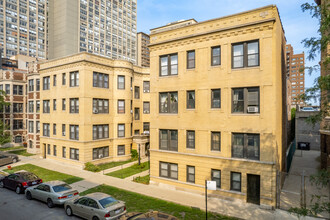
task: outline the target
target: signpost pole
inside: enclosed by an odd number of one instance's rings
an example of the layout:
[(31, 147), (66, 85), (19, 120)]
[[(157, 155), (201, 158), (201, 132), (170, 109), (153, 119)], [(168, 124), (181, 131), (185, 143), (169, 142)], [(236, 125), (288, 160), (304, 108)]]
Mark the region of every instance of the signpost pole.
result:
[(205, 200), (206, 214), (206, 220), (207, 220), (207, 180), (205, 180)]

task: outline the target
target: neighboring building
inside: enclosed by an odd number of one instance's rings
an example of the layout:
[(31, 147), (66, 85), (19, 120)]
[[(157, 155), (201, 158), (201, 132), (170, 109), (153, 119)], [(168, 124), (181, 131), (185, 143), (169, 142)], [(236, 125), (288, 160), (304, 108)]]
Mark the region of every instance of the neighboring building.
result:
[(15, 66), (9, 67), (3, 66), (0, 70), (0, 90), (5, 91), (6, 95), (5, 101), (11, 105), (6, 106), (1, 113), (0, 116), (2, 120), (7, 126), (9, 132), (12, 138), (12, 142), (16, 145), (22, 145), (25, 140), (26, 132), (26, 77), (26, 71), (17, 69), (17, 62), (13, 62)]
[(49, 50), (49, 59), (54, 59), (63, 57), (85, 51), (114, 59), (122, 59), (130, 61), (134, 64), (136, 63), (136, 0), (115, 1), (107, 0), (98, 1), (86, 0), (49, 0), (49, 30), (48, 34)]
[(47, 56), (46, 50), (47, 46), (47, 5), (46, 0), (17, 0), (13, 1), (0, 1), (0, 45), (1, 53), (4, 58), (9, 58), (17, 54), (20, 54), (45, 59)]
[(133, 66), (131, 62), (120, 60), (115, 60), (83, 52), (74, 55), (41, 63), (39, 72), (41, 85), (40, 96), (41, 112), (40, 117), (41, 135), (40, 139), (41, 153), (43, 157), (72, 163), (83, 166), (85, 162), (102, 163), (111, 161), (126, 160), (130, 158), (130, 151), (133, 146), (133, 130), (138, 137), (143, 128), (143, 119), (147, 113), (142, 111), (142, 101), (151, 101), (144, 98), (142, 90), (144, 81), (149, 81), (149, 69)]
[[(324, 169), (329, 169), (330, 165), (330, 116), (328, 113), (323, 119), (321, 122), (320, 126), (321, 140), (321, 168)], [(330, 53), (330, 44), (329, 42), (326, 48), (326, 49), (321, 51), (321, 76), (325, 77), (330, 75), (329, 66), (324, 65), (324, 60), (329, 59)], [(329, 99), (330, 93), (329, 89), (328, 91), (325, 90), (321, 91), (322, 96), (320, 103), (321, 103), (321, 107), (322, 109), (325, 105), (329, 105), (330, 101)], [(327, 10), (329, 10), (329, 0), (315, 0), (316, 3), (321, 7), (327, 7)]]
[(214, 196), (231, 197), (269, 207), (275, 207), (277, 201), (276, 192), (281, 183), (276, 177), (277, 171), (285, 171), (286, 133), (287, 118), (286, 105), (286, 93), (285, 36), (276, 5), (270, 5), (265, 7), (199, 23), (192, 19), (173, 23), (151, 30), (149, 47), (151, 52), (150, 83), (151, 87), (150, 130), (150, 155), (151, 167), (150, 180), (151, 184), (190, 191), (204, 192), (205, 179), (216, 181), (217, 190), (208, 192)]
[(286, 45), (286, 49), (287, 71), (289, 78), (290, 76), (291, 86), (291, 90), (290, 94), (287, 95), (292, 97), (291, 98), (291, 108), (296, 107), (296, 105), (300, 106), (305, 106), (305, 104), (303, 100), (299, 99), (300, 96), (305, 93), (305, 60), (304, 53), (298, 54), (294, 54), (293, 47), (290, 44)]
[(150, 36), (142, 32), (139, 32), (137, 35), (137, 65), (139, 66), (146, 67), (150, 67), (150, 54), (148, 46), (150, 42)]
[(40, 153), (40, 78), (39, 71), (40, 65), (37, 61), (29, 63), (28, 67), (27, 76), (27, 112), (26, 110), (27, 118), (27, 136), (26, 140), (27, 144), (27, 152), (30, 153), (36, 154)]
[[(10, 57), (10, 60), (16, 61), (17, 63), (17, 68), (23, 70), (28, 70), (28, 67), (29, 63), (33, 62), (37, 60), (38, 60), (37, 58), (33, 57), (26, 56), (21, 54), (17, 54), (17, 55)], [(40, 60), (42, 60), (42, 59), (38, 59)]]
[(308, 143), (309, 146), (311, 150), (315, 150), (319, 151), (320, 149), (320, 131), (319, 133), (320, 128), (320, 124), (318, 123), (313, 126), (312, 126), (306, 122), (306, 119), (311, 116), (316, 114), (319, 112), (313, 111), (302, 111), (297, 109), (296, 113), (295, 122), (295, 135), (297, 146), (299, 146), (299, 143)]

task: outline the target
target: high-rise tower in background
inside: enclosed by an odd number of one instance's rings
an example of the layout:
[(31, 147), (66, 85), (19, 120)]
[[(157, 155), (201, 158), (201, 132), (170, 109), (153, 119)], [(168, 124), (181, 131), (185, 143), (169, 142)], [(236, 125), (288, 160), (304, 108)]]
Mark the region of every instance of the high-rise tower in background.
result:
[(6, 1), (0, 0), (0, 49), (3, 57), (8, 58), (17, 54), (20, 54), (45, 59), (47, 56), (47, 22), (47, 5), (46, 0), (8, 0)]
[(150, 43), (150, 39), (149, 35), (142, 32), (139, 32), (137, 35), (137, 65), (139, 66), (146, 67), (150, 67), (150, 54), (148, 46)]
[(136, 0), (97, 0), (93, 1), (89, 0), (49, 0), (49, 59), (54, 59), (85, 51), (114, 59), (124, 59), (136, 63)]

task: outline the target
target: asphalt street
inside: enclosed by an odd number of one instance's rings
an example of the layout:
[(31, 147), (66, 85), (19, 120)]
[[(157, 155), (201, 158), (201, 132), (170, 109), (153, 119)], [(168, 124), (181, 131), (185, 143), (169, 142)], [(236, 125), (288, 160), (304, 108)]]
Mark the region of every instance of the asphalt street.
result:
[(15, 192), (5, 188), (0, 188), (0, 220), (31, 220), (29, 219), (37, 220), (71, 220), (82, 219), (75, 216), (66, 216), (63, 206), (57, 206), (53, 208), (48, 208), (46, 204), (37, 200), (27, 200), (24, 194), (17, 195)]

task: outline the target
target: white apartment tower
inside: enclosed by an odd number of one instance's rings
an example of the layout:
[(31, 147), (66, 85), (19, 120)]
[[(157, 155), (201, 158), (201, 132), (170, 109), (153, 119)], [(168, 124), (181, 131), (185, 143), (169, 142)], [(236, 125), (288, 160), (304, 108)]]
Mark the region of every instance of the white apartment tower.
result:
[(49, 59), (54, 59), (85, 51), (114, 59), (124, 59), (136, 63), (136, 22), (137, 18), (136, 13), (137, 8), (136, 4), (136, 0), (49, 0)]
[(47, 6), (46, 0), (0, 0), (0, 48), (2, 57), (9, 58), (14, 55), (19, 54), (45, 59), (47, 56)]

